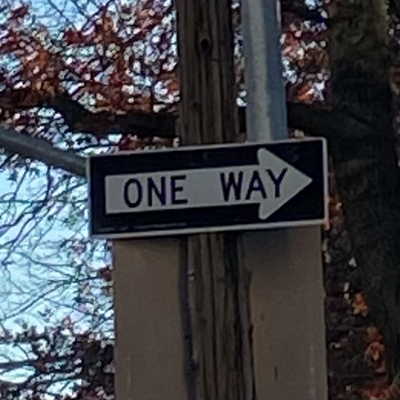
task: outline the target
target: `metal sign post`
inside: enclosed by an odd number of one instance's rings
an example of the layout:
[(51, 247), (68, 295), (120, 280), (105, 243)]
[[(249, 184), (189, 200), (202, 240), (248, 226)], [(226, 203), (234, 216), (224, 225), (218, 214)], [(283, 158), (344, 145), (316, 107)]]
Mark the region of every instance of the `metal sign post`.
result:
[[(252, 273), (252, 282), (250, 290), (250, 301), (253, 326), (253, 349), (257, 398), (265, 400), (322, 400), (327, 399), (327, 380), (325, 346), (324, 305), (320, 227), (309, 227), (246, 234), (244, 239), (245, 247), (244, 258)], [(241, 4), (245, 55), (245, 77), (247, 88), (247, 133), (250, 141), (257, 142), (281, 140), (287, 137), (286, 109), (280, 46), (280, 25), (277, 0), (243, 0)]]

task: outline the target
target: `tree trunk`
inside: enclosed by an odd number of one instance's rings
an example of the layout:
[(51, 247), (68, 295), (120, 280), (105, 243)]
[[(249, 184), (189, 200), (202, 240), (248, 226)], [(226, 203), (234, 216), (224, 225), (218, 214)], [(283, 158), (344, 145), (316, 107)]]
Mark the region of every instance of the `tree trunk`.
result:
[[(238, 253), (240, 249), (240, 234), (203, 234), (191, 236), (182, 241), (183, 263), (185, 270), (187, 305), (186, 309), (189, 321), (187, 367), (189, 400), (241, 400), (253, 398), (252, 365), (250, 343), (250, 324), (248, 310), (248, 274), (242, 267)], [(181, 93), (180, 124), (183, 143), (193, 145), (235, 141), (238, 129), (233, 54), (233, 37), (231, 13), (231, 2), (227, 0), (176, 0), (179, 52), (179, 73)]]
[(384, 336), (388, 362), (389, 374), (392, 378), (400, 371), (400, 195), (400, 184), (393, 126), (392, 96), (389, 81), (390, 61), (388, 51), (388, 31), (387, 14), (384, 0), (335, 0), (329, 7), (329, 44), (332, 70), (331, 85), (331, 99), (336, 110), (343, 110), (370, 127), (370, 137), (363, 140), (351, 140), (351, 132), (348, 132), (349, 139), (344, 138), (331, 141), (330, 146), (338, 187), (342, 200), (346, 226), (349, 231), (356, 260), (358, 264), (371, 315)]

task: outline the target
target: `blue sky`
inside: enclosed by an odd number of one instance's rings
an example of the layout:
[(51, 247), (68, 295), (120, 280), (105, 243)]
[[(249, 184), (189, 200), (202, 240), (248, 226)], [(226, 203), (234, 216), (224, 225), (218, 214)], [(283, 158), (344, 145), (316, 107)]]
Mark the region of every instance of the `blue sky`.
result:
[[(40, 204), (45, 195), (48, 179), (46, 167), (35, 162), (31, 164), (29, 171), (26, 175), (23, 168), (10, 180), (10, 171), (0, 170), (0, 260), (4, 261), (0, 272), (9, 283), (0, 289), (0, 300), (2, 304), (0, 311), (0, 319), (6, 313), (12, 313), (16, 310), (14, 298), (27, 299), (44, 290), (34, 273), (28, 270), (35, 261), (44, 265), (50, 261), (58, 265), (60, 270), (48, 271), (48, 278), (54, 281), (62, 278), (66, 279), (66, 265), (78, 261), (68, 251), (53, 247), (67, 239), (73, 237), (78, 241), (83, 238), (87, 238), (87, 219), (83, 219), (86, 202), (87, 189), (85, 180), (76, 178), (67, 179), (68, 184), (59, 184), (64, 175), (55, 171), (50, 172), (50, 176), (55, 187), (50, 193), (51, 207), (49, 207), (51, 218), (40, 213), (30, 223), (26, 217), (12, 229), (3, 229), (9, 223), (26, 208), (30, 208), (36, 204)], [(106, 2), (102, 0), (31, 0), (31, 7), (37, 21), (44, 24), (55, 33), (60, 32), (66, 25), (73, 24), (77, 27), (85, 21), (84, 15), (89, 15), (99, 5)], [(29, 232), (24, 239), (18, 240), (18, 248), (14, 249), (11, 256), (6, 257), (4, 244), (19, 233), (23, 227), (24, 232)], [(62, 294), (58, 292), (57, 296), (58, 300), (66, 300), (69, 295), (67, 291)], [(105, 262), (99, 260), (98, 265)], [(62, 313), (61, 309), (56, 312)], [(27, 314), (26, 318), (32, 317)]]
[[(46, 166), (33, 161), (27, 173), (25, 168), (17, 169), (18, 173), (12, 173), (8, 170), (0, 169), (0, 278), (2, 283), (0, 287), (0, 338), (4, 329), (19, 330), (25, 324), (36, 326), (39, 331), (47, 325), (55, 325), (60, 323), (67, 317), (71, 317), (82, 330), (89, 328), (112, 336), (111, 300), (105, 305), (105, 297), (100, 297), (101, 289), (92, 283), (95, 288), (92, 295), (89, 290), (88, 278), (96, 276), (96, 270), (111, 262), (101, 249), (102, 243), (88, 241), (88, 227), (86, 211), (87, 191), (85, 180), (80, 178), (69, 178), (60, 183), (66, 174), (55, 171), (48, 172)], [(76, 0), (32, 0), (31, 5), (36, 18), (55, 33), (71, 21), (76, 27), (84, 22), (84, 17), (79, 13), (89, 14), (99, 2), (95, 0), (84, 1)], [(14, 360), (27, 358), (23, 350), (0, 345), (0, 361), (6, 361), (9, 356)], [(33, 219), (28, 218), (33, 208), (40, 205), (45, 196), (49, 177), (54, 184), (50, 196), (50, 205), (46, 207), (46, 212), (39, 211)], [(26, 371), (17, 371), (10, 374), (2, 374), (1, 378), (23, 379), (26, 375)], [(82, 305), (75, 303), (77, 293), (85, 293), (89, 301)], [(93, 319), (92, 315), (97, 313), (109, 316), (107, 324)], [(26, 209), (30, 212), (12, 228), (4, 227), (15, 221)], [(5, 160), (3, 155), (0, 159), (0, 165)], [(79, 243), (86, 243), (83, 248)], [(69, 240), (66, 246), (61, 245)], [(3, 63), (8, 61), (2, 58)]]
[[(81, 305), (77, 304), (75, 300), (77, 293), (84, 293), (89, 290), (88, 275), (96, 276), (96, 269), (110, 262), (103, 252), (98, 248), (101, 243), (97, 241), (80, 251), (79, 246), (71, 251), (68, 247), (60, 248), (60, 244), (67, 239), (74, 238), (78, 244), (88, 238), (88, 226), (86, 216), (81, 212), (76, 224), (72, 222), (70, 227), (66, 227), (64, 221), (70, 218), (70, 209), (60, 197), (60, 205), (55, 202), (49, 209), (56, 209), (56, 217), (50, 221), (43, 219), (37, 223), (40, 216), (32, 223), (26, 224), (24, 220), (11, 229), (5, 230), (1, 227), (9, 223), (14, 212), (18, 215), (26, 207), (36, 203), (38, 196), (46, 185), (46, 180), (42, 177), (28, 177), (22, 180), (22, 171), (16, 181), (9, 181), (10, 173), (0, 170), (0, 278), (2, 282), (0, 289), (0, 336), (3, 329), (18, 330), (25, 324), (36, 326), (40, 332), (46, 325), (60, 324), (67, 316), (78, 322), (76, 326), (82, 330), (88, 329), (113, 336), (111, 300), (104, 305), (105, 297), (95, 297), (100, 290), (95, 288), (94, 295), (88, 295), (89, 301)], [(81, 203), (83, 211), (86, 205), (86, 182), (82, 179), (76, 179), (78, 187), (73, 191), (77, 204)], [(9, 355), (14, 359), (26, 359), (23, 351), (0, 345), (0, 361), (6, 361)], [(18, 245), (14, 248), (10, 247), (9, 241), (15, 241), (23, 227), (29, 234), (24, 238), (17, 240)], [(1, 376), (4, 378), (21, 379), (26, 376), (23, 370)], [(90, 316), (94, 313), (108, 316), (107, 323), (95, 320)], [(34, 163), (41, 170), (46, 171), (39, 163)], [(10, 199), (19, 187), (17, 197)], [(57, 172), (52, 173), (57, 177)], [(83, 283), (79, 283), (80, 277)]]

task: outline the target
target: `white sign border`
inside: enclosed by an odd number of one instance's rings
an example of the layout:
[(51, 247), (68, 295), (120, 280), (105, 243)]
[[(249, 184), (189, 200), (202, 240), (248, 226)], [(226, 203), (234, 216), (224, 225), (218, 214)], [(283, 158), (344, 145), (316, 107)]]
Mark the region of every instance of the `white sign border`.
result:
[[(154, 149), (135, 151), (122, 151), (113, 153), (93, 154), (88, 157), (86, 167), (88, 182), (88, 193), (89, 237), (96, 239), (127, 239), (156, 237), (178, 236), (194, 234), (236, 231), (243, 231), (243, 233), (260, 230), (270, 230), (282, 228), (314, 226), (321, 226), (328, 223), (329, 219), (328, 196), (328, 157), (327, 140), (322, 137), (308, 137), (297, 139), (287, 139), (279, 141), (269, 142), (254, 142), (219, 144), (192, 146), (186, 146), (174, 148)], [(156, 230), (136, 232), (116, 233), (91, 233), (91, 226), (92, 224), (90, 218), (91, 214), (90, 189), (90, 159), (98, 157), (109, 157), (125, 155), (133, 155), (155, 153), (184, 151), (205, 150), (251, 146), (262, 146), (299, 143), (308, 141), (315, 142), (317, 141), (322, 142), (323, 181), (324, 200), (324, 218), (316, 220), (307, 220), (270, 223), (233, 225), (229, 226), (221, 226), (205, 227), (174, 229)]]

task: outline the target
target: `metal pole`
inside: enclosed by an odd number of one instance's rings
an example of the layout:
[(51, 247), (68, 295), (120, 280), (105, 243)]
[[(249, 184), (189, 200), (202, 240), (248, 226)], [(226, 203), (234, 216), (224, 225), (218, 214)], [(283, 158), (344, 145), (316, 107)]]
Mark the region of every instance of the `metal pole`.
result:
[[(322, 272), (320, 227), (305, 227), (244, 234), (244, 262), (251, 274), (251, 283), (249, 291), (250, 309), (253, 327), (252, 341), (253, 345), (255, 387), (257, 398), (264, 400), (327, 400), (327, 379), (325, 345), (324, 298)], [(281, 31), (277, 0), (242, 0), (242, 21), (245, 61), (245, 77), (247, 89), (247, 139), (252, 142), (262, 142), (287, 139), (286, 97), (283, 82), (280, 40)]]
[(283, 81), (280, 41), (281, 32), (280, 25), (280, 18), (278, 14), (278, 5), (276, 0), (242, 0), (242, 23), (245, 60), (245, 77), (247, 89), (247, 128), (248, 140), (255, 142), (279, 140), (287, 138), (287, 126), (285, 93)]

